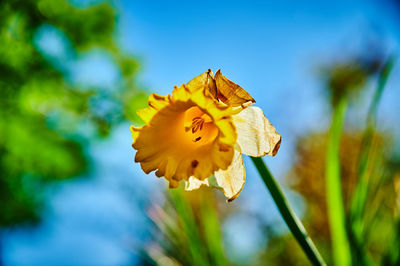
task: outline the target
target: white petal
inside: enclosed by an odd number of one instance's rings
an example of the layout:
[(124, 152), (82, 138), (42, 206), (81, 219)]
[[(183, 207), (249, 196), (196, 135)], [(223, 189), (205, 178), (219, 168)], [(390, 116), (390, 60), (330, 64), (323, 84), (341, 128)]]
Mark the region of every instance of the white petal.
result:
[(190, 191), (199, 189), (202, 185), (209, 185), (208, 180), (209, 179), (201, 180), (200, 180), (192, 176), (190, 176), (188, 181), (185, 181), (185, 190)]
[[(220, 170), (215, 173), (215, 179), (218, 189), (222, 190), (224, 194), (228, 199), (228, 201), (232, 201), (239, 195), (242, 190), (244, 186), (245, 180), (245, 170), (241, 153), (235, 150), (234, 158), (231, 165), (225, 170)], [(211, 179), (209, 182), (211, 186), (212, 184)]]
[(225, 170), (220, 170), (215, 172), (214, 176), (211, 177), (204, 180), (200, 180), (194, 177), (190, 177), (188, 181), (185, 181), (185, 190), (189, 191), (199, 189), (202, 185), (206, 185), (221, 190), (228, 199), (228, 201), (232, 201), (239, 195), (243, 188), (245, 181), (245, 170), (241, 153), (235, 150), (234, 158), (230, 166)]
[(267, 154), (273, 156), (277, 153), (281, 142), (281, 135), (276, 132), (276, 130), (268, 120), (261, 109), (257, 107), (247, 107), (237, 114), (233, 116), (233, 121), (235, 125), (238, 136), (237, 141), (238, 147), (236, 147), (240, 152), (250, 156), (257, 157), (263, 156)]

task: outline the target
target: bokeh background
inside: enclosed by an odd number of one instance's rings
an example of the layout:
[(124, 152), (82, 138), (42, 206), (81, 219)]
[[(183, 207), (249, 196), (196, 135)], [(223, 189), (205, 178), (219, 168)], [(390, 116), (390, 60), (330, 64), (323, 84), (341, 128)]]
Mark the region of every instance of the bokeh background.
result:
[[(310, 265), (285, 225), (249, 158), (245, 158), (247, 178), (243, 192), (233, 203), (226, 203), (222, 193), (205, 188), (193, 193), (167, 190), (167, 183), (151, 174), (146, 176), (135, 162), (129, 126), (142, 124), (134, 112), (144, 107), (150, 92), (166, 95), (172, 91), (173, 85), (185, 83), (208, 69), (221, 69), (226, 76), (243, 87), (252, 95), (284, 139), (276, 157), (265, 160), (327, 261), (331, 261), (330, 240), (325, 203), (324, 162), (327, 132), (331, 121), (333, 91), (339, 87), (358, 87), (349, 97), (350, 103), (341, 144), (342, 177), (345, 205), (349, 202), (356, 182), (355, 169), (367, 113), (377, 82), (379, 71), (390, 56), (398, 54), (400, 38), (400, 3), (396, 1), (174, 1), (27, 0), (1, 0), (0, 8), (0, 265), (191, 265)], [(367, 209), (371, 212), (367, 218), (380, 217), (369, 234), (367, 249), (376, 264), (396, 262), (400, 255), (389, 248), (400, 249), (398, 242), (391, 242), (399, 227), (393, 225), (399, 211), (400, 119), (400, 66), (396, 61), (379, 104), (373, 156), (378, 163), (374, 171), (385, 178), (378, 191), (374, 191)]]

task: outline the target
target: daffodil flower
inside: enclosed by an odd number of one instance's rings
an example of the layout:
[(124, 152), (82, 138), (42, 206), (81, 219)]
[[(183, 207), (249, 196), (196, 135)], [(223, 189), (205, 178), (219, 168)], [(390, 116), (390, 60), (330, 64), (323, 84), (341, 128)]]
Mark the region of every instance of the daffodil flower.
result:
[(219, 70), (214, 74), (209, 70), (179, 87), (175, 86), (172, 95), (162, 96), (152, 93), (148, 101), (149, 108), (138, 111), (138, 114), (147, 125), (140, 127), (131, 127), (133, 139), (133, 148), (137, 150), (135, 161), (140, 163), (143, 170), (147, 174), (155, 170), (156, 177), (164, 176), (169, 182), (169, 188), (176, 188), (180, 181), (184, 179), (186, 191), (197, 189), (202, 185), (212, 186), (221, 189), (230, 202), (239, 195), (245, 183), (245, 171), (243, 163), (242, 154), (257, 157), (268, 155), (274, 156), (279, 149), (281, 138), (259, 107), (248, 106), (256, 102), (243, 88), (223, 76)]

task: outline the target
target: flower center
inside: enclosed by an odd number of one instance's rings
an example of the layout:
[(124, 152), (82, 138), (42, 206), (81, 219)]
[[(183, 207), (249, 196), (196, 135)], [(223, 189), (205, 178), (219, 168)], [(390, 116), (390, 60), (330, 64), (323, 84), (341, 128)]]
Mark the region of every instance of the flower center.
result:
[(214, 141), (218, 134), (218, 128), (214, 124), (212, 118), (207, 114), (203, 112), (200, 108), (196, 107), (191, 107), (185, 112), (184, 119), (184, 128), (186, 137), (196, 146), (200, 145), (204, 145)]

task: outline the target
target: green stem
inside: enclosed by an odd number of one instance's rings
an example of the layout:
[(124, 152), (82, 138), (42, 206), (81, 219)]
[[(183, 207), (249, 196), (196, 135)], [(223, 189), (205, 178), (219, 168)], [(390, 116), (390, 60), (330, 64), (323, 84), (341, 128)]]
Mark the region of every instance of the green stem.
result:
[(347, 237), (345, 223), (345, 217), (342, 193), (341, 182), (340, 166), (339, 151), (341, 134), (348, 102), (344, 96), (334, 108), (331, 127), (328, 140), (328, 144), (326, 154), (326, 188), (328, 211), (332, 241), (334, 260), (336, 265), (346, 266), (351, 264), (351, 259), (350, 248)]
[(322, 257), (319, 253), (311, 239), (308, 235), (303, 225), (290, 206), (281, 189), (278, 183), (273, 177), (262, 159), (258, 157), (251, 157), (251, 158), (257, 169), (261, 177), (268, 189), (274, 201), (287, 225), (292, 233), (311, 262), (315, 265), (326, 265)]

